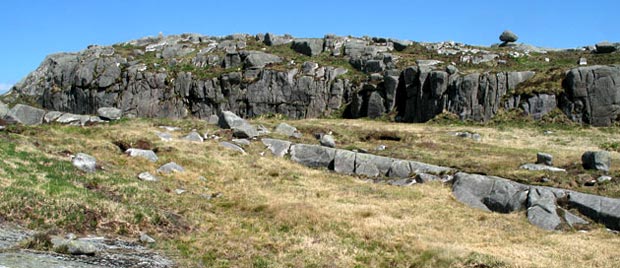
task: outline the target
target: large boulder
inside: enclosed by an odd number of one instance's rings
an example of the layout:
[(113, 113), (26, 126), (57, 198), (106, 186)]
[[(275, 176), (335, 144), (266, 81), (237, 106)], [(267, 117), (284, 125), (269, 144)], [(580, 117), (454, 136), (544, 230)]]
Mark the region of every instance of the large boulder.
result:
[(518, 36), (516, 34), (509, 30), (505, 30), (499, 37), (500, 41), (505, 42), (515, 42), (518, 40)]
[(96, 160), (94, 157), (87, 154), (82, 153), (78, 153), (78, 154), (72, 157), (72, 165), (80, 170), (85, 171), (83, 172), (91, 173), (96, 171)]
[(232, 129), (234, 137), (243, 138), (253, 138), (258, 136), (258, 131), (255, 127), (250, 124), (245, 120), (241, 118), (232, 112), (228, 111), (223, 111), (219, 118), (219, 127), (226, 129)]
[(610, 53), (615, 52), (618, 48), (618, 44), (615, 44), (605, 41), (596, 44), (596, 53), (602, 54), (606, 53)]
[(576, 192), (570, 192), (568, 195), (568, 200), (569, 206), (576, 208), (580, 213), (614, 230), (620, 230), (620, 199), (604, 197)]
[(292, 43), (292, 49), (298, 52), (308, 56), (315, 56), (320, 54), (323, 50), (324, 45), (324, 41), (323, 39), (315, 38), (305, 38), (303, 39), (295, 39)]
[(43, 118), (47, 112), (45, 110), (22, 104), (18, 104), (8, 111), (7, 117), (14, 120), (19, 123), (26, 125), (38, 125), (43, 122)]
[(543, 229), (550, 230), (555, 230), (562, 224), (562, 220), (557, 212), (558, 209), (556, 205), (556, 196), (550, 191), (544, 188), (538, 187), (534, 187), (529, 192), (527, 198), (528, 205), (527, 216), (529, 222)]
[(616, 65), (608, 66), (603, 66), (598, 65), (594, 66), (573, 68), (567, 73), (563, 83), (565, 92), (560, 103), (560, 107), (567, 116), (572, 120), (579, 123), (587, 123), (596, 126), (609, 126), (616, 121), (620, 112), (620, 66)]
[(264, 37), (264, 43), (269, 46), (276, 46), (280, 45), (287, 44), (293, 41), (293, 39), (291, 36), (287, 35), (282, 36), (276, 35), (272, 33), (266, 33)]
[(298, 144), (291, 146), (291, 160), (309, 167), (323, 167), (328, 168), (333, 166), (336, 151), (335, 149), (316, 145)]
[(582, 156), (582, 164), (584, 169), (592, 169), (596, 170), (609, 171), (611, 164), (611, 156), (609, 152), (605, 151), (586, 151)]
[(122, 116), (122, 110), (118, 109), (119, 108), (107, 107), (102, 107), (97, 110), (97, 113), (100, 118), (104, 120), (117, 120), (121, 118)]
[(488, 211), (494, 211), (504, 213), (508, 213), (520, 210), (524, 208), (527, 196), (527, 191), (528, 187), (502, 178), (472, 174), (458, 173), (454, 177), (452, 191), (457, 200), (472, 207)]
[(375, 91), (370, 94), (368, 101), (367, 113), (367, 117), (372, 118), (378, 118), (384, 115), (386, 111), (383, 97), (376, 91)]

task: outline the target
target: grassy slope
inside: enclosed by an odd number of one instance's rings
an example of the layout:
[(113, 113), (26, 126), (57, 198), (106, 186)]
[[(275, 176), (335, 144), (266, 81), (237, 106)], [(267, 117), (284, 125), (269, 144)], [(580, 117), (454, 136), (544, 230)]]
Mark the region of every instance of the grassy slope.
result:
[[(227, 136), (231, 134), (199, 121), (135, 120), (90, 127), (46, 126), (13, 129), (13, 133), (0, 132), (0, 216), (39, 229), (59, 228), (68, 231), (134, 237), (143, 230), (159, 240), (155, 247), (176, 258), (182, 267), (556, 267), (612, 267), (620, 261), (616, 252), (620, 238), (596, 226), (588, 233), (573, 232), (559, 233), (542, 231), (527, 223), (524, 212), (507, 215), (477, 211), (455, 201), (446, 185), (432, 184), (403, 188), (367, 183), (352, 177), (306, 168), (288, 160), (258, 155), (265, 150), (259, 142), (254, 142), (246, 156), (223, 149), (213, 140), (200, 144), (180, 140), (164, 143), (154, 135), (158, 125), (174, 125)], [(553, 153), (559, 166), (572, 165), (584, 150), (595, 149), (602, 143), (613, 141), (617, 129), (571, 128), (555, 128), (553, 135), (543, 135), (542, 130), (554, 126), (536, 127), (505, 125), (492, 127), (442, 124), (392, 124), (378, 121), (322, 120), (289, 121), (305, 133), (302, 142), (316, 143), (311, 136), (314, 131), (334, 131), (341, 148), (374, 148), (379, 142), (389, 146), (382, 154), (453, 166), (472, 171), (478, 169), (494, 175), (513, 176), (526, 180), (545, 174), (514, 171), (518, 164), (533, 160), (537, 149)], [(120, 140), (131, 143), (141, 139), (152, 142), (161, 160), (156, 164), (125, 156), (112, 142)], [(144, 170), (154, 172), (159, 165), (172, 160), (186, 167), (187, 172), (163, 177), (161, 181), (152, 183), (138, 181), (136, 175)], [(95, 155), (104, 169), (94, 174), (84, 174), (72, 168), (66, 153), (84, 152)], [(482, 133), (483, 140), (478, 143), (449, 136), (447, 132), (462, 130)], [(589, 190), (617, 196), (617, 182)], [(401, 136), (401, 142), (374, 140), (378, 133)], [(271, 127), (282, 120), (263, 117), (254, 121)], [(209, 200), (204, 196), (223, 192), (222, 197)], [(173, 192), (178, 188), (189, 190), (181, 196)], [(199, 176), (207, 177), (207, 182), (199, 180)]]

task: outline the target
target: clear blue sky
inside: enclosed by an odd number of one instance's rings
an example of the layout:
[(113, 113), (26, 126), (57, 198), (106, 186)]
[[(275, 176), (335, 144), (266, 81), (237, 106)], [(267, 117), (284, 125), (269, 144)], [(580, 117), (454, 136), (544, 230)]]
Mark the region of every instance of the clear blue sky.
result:
[(605, 40), (620, 42), (620, 0), (600, 0), (595, 2), (566, 0), (476, 1), (341, 1), (334, 0), (294, 1), (243, 0), (229, 1), (144, 1), (140, 0), (74, 1), (31, 1), (27, 0), (15, 1), (7, 0), (0, 3), (0, 34), (3, 40), (0, 44), (0, 92), (18, 81), (37, 67), (47, 54), (66, 51), (80, 51), (90, 44), (108, 45), (162, 32), (167, 35), (188, 32), (219, 36), (234, 33), (248, 33), (271, 32), (279, 34), (289, 33), (298, 37), (320, 37), (328, 33), (343, 35), (392, 37), (417, 41), (440, 41), (451, 40), (472, 44), (489, 45), (498, 41), (499, 34), (505, 29), (511, 29), (521, 37), (518, 41), (540, 46), (567, 48), (592, 44)]

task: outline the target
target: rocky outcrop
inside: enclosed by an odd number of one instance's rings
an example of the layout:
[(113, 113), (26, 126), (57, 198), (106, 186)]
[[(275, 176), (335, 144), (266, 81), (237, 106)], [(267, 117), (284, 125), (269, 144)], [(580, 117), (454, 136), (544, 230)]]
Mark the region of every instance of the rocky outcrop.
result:
[(573, 210), (595, 222), (603, 224), (608, 228), (615, 230), (620, 230), (620, 200), (612, 198), (586, 194), (564, 189), (525, 185), (498, 177), (461, 173), (457, 173), (454, 177), (452, 191), (457, 200), (472, 207), (488, 211), (507, 213), (523, 210), (527, 210), (527, 215), (529, 222), (544, 229), (553, 230), (564, 228), (574, 228), (590, 223), (583, 218), (571, 212)]
[(615, 122), (620, 112), (620, 66), (615, 65), (613, 66), (597, 66), (581, 67), (570, 70), (567, 74), (563, 84), (565, 90), (560, 103), (560, 107), (569, 118), (576, 122), (585, 123), (597, 126), (608, 126)]

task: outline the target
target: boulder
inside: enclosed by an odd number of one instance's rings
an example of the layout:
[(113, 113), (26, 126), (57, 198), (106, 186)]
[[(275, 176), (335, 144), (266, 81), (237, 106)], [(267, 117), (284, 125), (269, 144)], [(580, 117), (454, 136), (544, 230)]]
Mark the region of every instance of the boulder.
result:
[(539, 152), (537, 154), (537, 159), (536, 164), (540, 164), (549, 166), (553, 166), (553, 157), (551, 154)]
[(258, 136), (258, 130), (253, 126), (246, 121), (235, 114), (229, 111), (223, 111), (219, 119), (219, 127), (227, 129), (233, 129), (233, 136), (240, 138), (253, 138)]
[(515, 42), (518, 40), (518, 36), (516, 34), (509, 30), (505, 30), (499, 37), (500, 41), (505, 42)]
[(457, 200), (472, 207), (488, 211), (494, 211), (504, 213), (508, 213), (520, 210), (524, 208), (527, 196), (527, 191), (528, 187), (508, 180), (497, 177), (479, 175), (462, 173), (457, 173), (454, 177), (452, 191)]
[(609, 152), (605, 151), (586, 151), (582, 156), (582, 164), (584, 169), (589, 169), (605, 171), (609, 171), (611, 164), (611, 156)]
[(228, 142), (224, 141), (219, 143), (219, 145), (223, 147), (234, 151), (239, 152), (243, 154), (246, 154), (245, 150), (239, 146), (235, 144)]
[(122, 110), (118, 109), (119, 108), (107, 107), (102, 107), (97, 110), (97, 113), (100, 118), (104, 120), (117, 120), (121, 118), (122, 116)]
[(38, 125), (43, 122), (43, 118), (46, 113), (45, 110), (26, 105), (20, 104), (16, 104), (13, 108), (9, 110), (6, 116), (14, 120), (19, 123), (26, 125)]
[(338, 149), (335, 154), (334, 165), (334, 170), (336, 173), (345, 174), (349, 175), (354, 174), (355, 169), (356, 153), (351, 151)]
[(287, 44), (293, 41), (293, 38), (287, 35), (281, 36), (275, 35), (271, 33), (267, 33), (264, 37), (264, 43), (269, 46), (275, 46)]
[(580, 193), (571, 191), (568, 195), (568, 202), (569, 206), (577, 209), (582, 214), (597, 222), (603, 224), (608, 228), (615, 230), (620, 230), (620, 199), (612, 198)]
[(61, 252), (65, 252), (72, 255), (83, 255), (94, 256), (98, 250), (96, 246), (91, 242), (78, 239), (77, 240), (60, 238), (61, 237), (52, 237), (51, 241), (54, 251)]
[(611, 53), (616, 51), (617, 49), (617, 45), (609, 42), (604, 41), (606, 42), (601, 42), (596, 44), (596, 53), (602, 54), (607, 53)]
[(390, 40), (393, 44), (395, 50), (398, 51), (402, 51), (406, 49), (409, 46), (413, 44), (413, 42), (408, 40), (390, 39)]
[(186, 170), (181, 166), (177, 164), (174, 162), (170, 162), (168, 163), (163, 165), (157, 169), (158, 174), (159, 173), (166, 174), (170, 174), (176, 172), (182, 173)]
[(235, 144), (239, 145), (240, 146), (249, 146), (251, 143), (251, 141), (247, 139), (232, 139), (231, 141)]
[(286, 136), (289, 137), (294, 137), (299, 138), (301, 134), (296, 128), (286, 123), (281, 123), (276, 127), (275, 132)]
[(368, 60), (364, 65), (364, 71), (367, 73), (379, 73), (384, 71), (386, 66), (385, 67), (385, 63), (381, 60)]
[(274, 156), (279, 157), (283, 157), (288, 153), (292, 143), (288, 141), (286, 141), (274, 139), (263, 138), (262, 141), (265, 146), (267, 146), (267, 149), (271, 151)]
[(140, 149), (130, 148), (125, 151), (125, 153), (132, 157), (140, 157), (148, 160), (152, 162), (157, 162), (158, 158), (154, 151), (150, 150), (146, 150)]
[(82, 153), (78, 153), (78, 154), (72, 157), (72, 162), (73, 166), (85, 172), (90, 173), (97, 171), (96, 170), (96, 160), (94, 157), (87, 154)]
[(560, 208), (559, 210), (561, 211), (564, 216), (563, 217), (568, 225), (573, 228), (579, 227), (579, 225), (585, 225), (589, 224), (589, 222), (578, 216), (572, 213), (567, 210)]
[(330, 147), (331, 148), (335, 148), (336, 146), (335, 140), (333, 136), (328, 134), (323, 134), (325, 135), (322, 135), (319, 141), (322, 146)]
[(446, 181), (441, 178), (441, 177), (431, 174), (424, 173), (420, 173), (416, 175), (415, 181), (419, 183), (428, 183), (434, 181)]
[(143, 172), (139, 174), (138, 173), (138, 178), (143, 181), (157, 181), (160, 179), (148, 172)]
[(556, 95), (551, 94), (537, 94), (524, 100), (521, 106), (525, 113), (525, 114), (530, 116), (536, 120), (540, 120), (543, 116), (547, 114), (557, 107)]
[(562, 224), (562, 220), (557, 212), (558, 209), (556, 205), (556, 196), (550, 191), (541, 187), (533, 187), (529, 192), (527, 198), (528, 207), (527, 214), (528, 221), (534, 225), (546, 230), (555, 230)]
[(410, 168), (412, 173), (417, 174), (423, 173), (436, 174), (436, 175), (453, 172), (453, 169), (445, 167), (429, 164), (413, 161), (409, 161)]
[(413, 185), (417, 183), (417, 182), (415, 179), (411, 178), (403, 178), (401, 179), (393, 180), (386, 182), (390, 185), (395, 186), (399, 186), (404, 187)]
[(0, 101), (0, 119), (4, 118), (8, 113), (9, 111), (9, 109), (7, 105)]
[(46, 113), (43, 120), (45, 124), (46, 123), (50, 123), (54, 122), (64, 114), (62, 112), (54, 111), (50, 111)]
[(163, 141), (172, 141), (173, 139), (173, 135), (167, 132), (156, 132), (156, 135)]
[(309, 167), (323, 167), (328, 168), (333, 166), (336, 151), (335, 149), (316, 145), (298, 144), (291, 146), (291, 160)]
[(292, 43), (292, 49), (298, 52), (308, 56), (315, 56), (321, 54), (323, 51), (324, 43), (324, 39), (314, 38), (306, 38), (302, 39), (295, 39)]
[(394, 159), (386, 157), (373, 155), (369, 154), (359, 153), (356, 155), (355, 166), (355, 174), (371, 177), (386, 176), (391, 168)]
[(389, 171), (388, 174), (389, 177), (404, 178), (408, 178), (410, 177), (412, 173), (411, 169), (410, 162), (406, 160), (395, 159), (392, 163)]
[(196, 142), (204, 142), (204, 139), (201, 134), (200, 134), (194, 130), (194, 131), (191, 132), (186, 136), (182, 139), (189, 141)]
[(143, 243), (150, 244), (154, 243), (157, 241), (150, 236), (145, 233), (141, 233), (139, 237), (139, 241)]
[(376, 91), (375, 91), (370, 94), (368, 101), (367, 113), (367, 117), (374, 119), (374, 118), (378, 118), (384, 115), (386, 111), (383, 97)]

